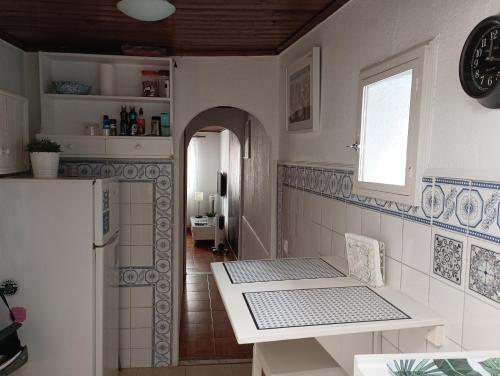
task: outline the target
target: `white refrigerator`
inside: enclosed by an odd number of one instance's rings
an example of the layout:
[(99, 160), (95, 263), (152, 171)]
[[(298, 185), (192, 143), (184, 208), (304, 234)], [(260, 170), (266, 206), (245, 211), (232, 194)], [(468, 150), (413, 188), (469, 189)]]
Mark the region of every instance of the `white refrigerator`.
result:
[(105, 376), (118, 374), (119, 330), (119, 186), (115, 179), (54, 179), (2, 178), (0, 182), (0, 280), (13, 279), (19, 283), (18, 293), (8, 299), (12, 306), (21, 306), (27, 308), (27, 318), (20, 333), (22, 342), (28, 346), (29, 361), (15, 375), (38, 376), (70, 375), (75, 376)]

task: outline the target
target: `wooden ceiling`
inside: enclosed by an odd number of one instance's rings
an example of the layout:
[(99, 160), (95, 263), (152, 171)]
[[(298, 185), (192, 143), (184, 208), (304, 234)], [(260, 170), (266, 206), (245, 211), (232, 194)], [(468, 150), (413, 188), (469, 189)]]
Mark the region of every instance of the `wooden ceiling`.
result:
[(116, 9), (117, 0), (0, 0), (0, 37), (28, 51), (54, 51), (120, 54), (120, 45), (127, 44), (166, 47), (169, 55), (271, 55), (279, 53), (311, 29), (345, 4), (349, 0), (170, 0), (177, 8), (176, 13), (165, 20), (149, 23), (133, 20)]

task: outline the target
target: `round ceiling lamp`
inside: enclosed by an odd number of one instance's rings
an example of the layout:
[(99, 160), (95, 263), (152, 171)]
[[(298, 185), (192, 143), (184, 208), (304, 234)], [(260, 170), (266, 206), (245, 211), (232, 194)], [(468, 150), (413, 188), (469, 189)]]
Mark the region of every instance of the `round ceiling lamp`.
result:
[(117, 8), (126, 15), (137, 20), (144, 21), (158, 21), (166, 18), (172, 15), (176, 10), (175, 6), (166, 0), (122, 0), (117, 3)]

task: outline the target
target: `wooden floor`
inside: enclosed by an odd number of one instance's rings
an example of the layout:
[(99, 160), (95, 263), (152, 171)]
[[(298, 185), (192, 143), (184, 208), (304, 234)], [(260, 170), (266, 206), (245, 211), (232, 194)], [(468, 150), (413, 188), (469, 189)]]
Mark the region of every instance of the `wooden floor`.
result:
[(125, 369), (120, 372), (120, 376), (251, 376), (252, 371), (251, 368), (251, 363), (246, 363), (242, 364), (231, 364), (184, 366), (164, 368), (143, 368)]
[(186, 281), (182, 309), (180, 341), (180, 361), (206, 361), (240, 359), (252, 359), (252, 345), (238, 345), (233, 332), (221, 298), (210, 270), (210, 262), (235, 260), (236, 258), (230, 253), (223, 255), (213, 255), (210, 248), (213, 242), (197, 242), (195, 245), (189, 232), (187, 238), (187, 250)]

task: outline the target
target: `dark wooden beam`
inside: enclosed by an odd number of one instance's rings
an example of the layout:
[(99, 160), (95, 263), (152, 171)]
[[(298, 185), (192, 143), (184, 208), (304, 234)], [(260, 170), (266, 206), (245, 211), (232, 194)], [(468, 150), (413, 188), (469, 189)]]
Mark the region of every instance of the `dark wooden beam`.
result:
[(285, 50), (315, 27), (337, 11), (350, 0), (333, 0), (331, 4), (326, 7), (303, 26), (278, 46), (275, 51), (277, 55), (278, 54)]

